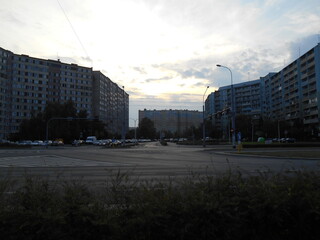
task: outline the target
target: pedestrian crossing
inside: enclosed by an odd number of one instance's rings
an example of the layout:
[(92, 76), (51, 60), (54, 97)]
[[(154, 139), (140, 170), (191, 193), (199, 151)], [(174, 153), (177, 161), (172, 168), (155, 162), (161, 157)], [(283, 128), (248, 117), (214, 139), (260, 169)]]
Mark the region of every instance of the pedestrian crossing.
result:
[(24, 156), (10, 157), (6, 157), (0, 158), (0, 167), (74, 167), (78, 166), (83, 167), (88, 167), (109, 166), (116, 166), (122, 164), (100, 161), (88, 160), (72, 158), (67, 157), (63, 157), (55, 155), (37, 155), (35, 156)]

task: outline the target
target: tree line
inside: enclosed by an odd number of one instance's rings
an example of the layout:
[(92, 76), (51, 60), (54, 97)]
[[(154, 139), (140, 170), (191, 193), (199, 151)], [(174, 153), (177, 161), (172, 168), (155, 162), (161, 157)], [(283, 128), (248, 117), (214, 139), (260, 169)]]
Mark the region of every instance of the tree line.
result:
[(70, 142), (75, 139), (86, 138), (87, 136), (94, 135), (100, 137), (105, 137), (109, 134), (104, 129), (104, 124), (97, 119), (88, 119), (88, 114), (86, 110), (77, 111), (72, 100), (70, 100), (65, 103), (51, 102), (47, 104), (45, 110), (36, 114), (32, 111), (31, 118), (23, 120), (20, 125), (19, 132), (15, 133), (10, 136), (10, 140), (18, 141), (19, 140), (44, 140), (48, 137), (49, 140), (61, 138), (66, 142)]
[[(31, 118), (23, 120), (20, 125), (19, 132), (10, 135), (9, 139), (14, 141), (21, 140), (44, 140), (48, 137), (49, 140), (61, 138), (66, 142), (70, 142), (75, 139), (84, 139), (88, 136), (95, 135), (98, 139), (107, 138), (121, 138), (121, 133), (107, 133), (105, 124), (97, 119), (88, 119), (88, 114), (86, 110), (77, 111), (73, 102), (70, 100), (65, 103), (51, 102), (47, 104), (43, 112), (31, 112)], [(258, 137), (274, 138), (278, 137), (279, 132), (281, 137), (293, 137), (300, 140), (311, 140), (313, 135), (306, 135), (302, 120), (296, 120), (292, 125), (285, 121), (275, 121), (261, 118), (257, 119), (253, 119), (249, 116), (239, 114), (236, 118), (236, 130), (241, 132), (243, 138), (249, 141), (256, 141)], [(132, 129), (126, 133), (126, 138), (145, 138), (149, 139), (172, 138), (185, 138), (197, 140), (202, 138), (202, 124), (199, 126), (192, 126), (184, 130), (182, 133), (166, 131), (157, 131), (152, 120), (148, 118), (140, 119), (139, 125), (137, 129)], [(206, 136), (215, 139), (223, 139), (228, 137), (223, 135), (227, 129), (219, 129), (209, 120), (205, 121)], [(313, 131), (309, 129), (307, 132), (314, 132), (314, 136), (318, 134), (317, 129)], [(52, 119), (54, 118), (65, 118), (63, 119)]]
[[(238, 115), (236, 118), (236, 132), (241, 132), (242, 137), (247, 141), (257, 141), (258, 137), (272, 138), (276, 138), (280, 135), (281, 138), (295, 138), (301, 140), (312, 140), (312, 135), (306, 135), (302, 120), (297, 120), (291, 124), (285, 121), (273, 121), (269, 119), (257, 118), (259, 119), (254, 119), (246, 115)], [(184, 130), (182, 133), (165, 131), (157, 131), (152, 120), (148, 118), (145, 118), (140, 121), (137, 131), (137, 136), (144, 138), (157, 139), (162, 137), (167, 138), (185, 138), (198, 140), (203, 138), (202, 125), (198, 126), (192, 126)], [(227, 136), (231, 130), (231, 121), (228, 127), (225, 126), (226, 129), (217, 128), (217, 126), (209, 119), (205, 121), (205, 129), (206, 133), (205, 136), (215, 139), (226, 139), (229, 137), (224, 135), (227, 131)], [(314, 130), (315, 136), (318, 133)], [(312, 132), (310, 129), (306, 132)]]

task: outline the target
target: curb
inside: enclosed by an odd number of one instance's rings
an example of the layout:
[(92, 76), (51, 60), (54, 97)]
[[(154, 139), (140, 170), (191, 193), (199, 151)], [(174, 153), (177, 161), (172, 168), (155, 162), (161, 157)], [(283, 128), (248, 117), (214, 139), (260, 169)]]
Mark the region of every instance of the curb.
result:
[(236, 156), (245, 157), (265, 158), (283, 159), (298, 160), (316, 160), (320, 161), (320, 158), (311, 158), (305, 157), (307, 158), (295, 157), (288, 157), (274, 156), (262, 155), (248, 154), (225, 152), (214, 152), (215, 154), (224, 155)]

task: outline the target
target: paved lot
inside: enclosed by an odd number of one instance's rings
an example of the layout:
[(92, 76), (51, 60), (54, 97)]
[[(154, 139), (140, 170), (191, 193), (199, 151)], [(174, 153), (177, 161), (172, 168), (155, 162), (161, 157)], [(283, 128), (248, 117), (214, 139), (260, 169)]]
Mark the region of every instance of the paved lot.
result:
[(268, 157), (246, 156), (236, 154), (229, 146), (209, 146), (204, 149), (201, 147), (178, 146), (174, 144), (169, 144), (169, 146), (162, 146), (158, 143), (146, 143), (136, 147), (121, 149), (110, 149), (94, 146), (89, 146), (73, 147), (69, 146), (63, 147), (49, 147), (48, 149), (41, 147), (29, 149), (16, 149), (18, 150), (4, 149), (0, 149), (0, 177), (10, 176), (15, 179), (24, 179), (26, 175), (35, 175), (45, 177), (49, 179), (56, 179), (57, 177), (67, 179), (82, 179), (91, 183), (100, 183), (105, 182), (107, 178), (115, 174), (119, 171), (144, 180), (151, 179), (169, 179), (169, 177), (184, 177), (193, 174), (200, 174), (215, 175), (223, 173), (230, 169), (241, 171), (248, 174), (254, 174), (258, 171), (273, 171), (278, 172), (290, 170), (320, 170), (320, 160), (297, 159)]

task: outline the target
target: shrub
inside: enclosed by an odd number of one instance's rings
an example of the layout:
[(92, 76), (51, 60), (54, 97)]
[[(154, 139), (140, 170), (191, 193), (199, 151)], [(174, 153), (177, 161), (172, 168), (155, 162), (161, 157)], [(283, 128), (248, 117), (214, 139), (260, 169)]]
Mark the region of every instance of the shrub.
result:
[(300, 172), (276, 174), (270, 172), (249, 176), (244, 176), (239, 172), (228, 172), (219, 177), (207, 176), (190, 176), (182, 180), (172, 180), (165, 182), (150, 181), (146, 182), (133, 180), (129, 177), (129, 173), (123, 173), (119, 171), (106, 184), (103, 190), (95, 191), (81, 181), (63, 182), (53, 184), (45, 179), (33, 177), (26, 177), (24, 184), (17, 189), (13, 194), (5, 194), (11, 182), (5, 181), (1, 182), (0, 235), (2, 239), (320, 239), (320, 174), (316, 172)]

